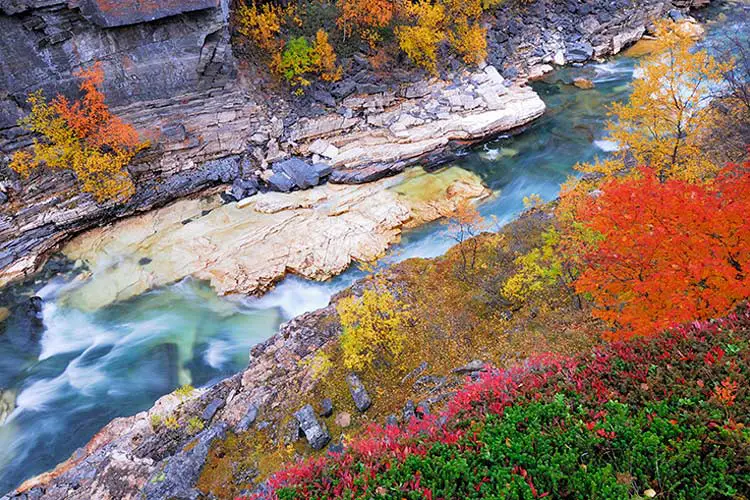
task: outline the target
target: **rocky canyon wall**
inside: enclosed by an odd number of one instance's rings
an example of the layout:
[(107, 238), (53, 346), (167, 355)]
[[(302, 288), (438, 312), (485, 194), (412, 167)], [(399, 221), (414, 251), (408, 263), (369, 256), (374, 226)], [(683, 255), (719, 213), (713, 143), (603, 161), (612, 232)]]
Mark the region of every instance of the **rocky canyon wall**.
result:
[[(372, 67), (366, 58), (354, 57), (343, 80), (334, 84), (315, 83), (302, 98), (262, 84), (256, 70), (238, 70), (230, 42), (228, 0), (187, 0), (120, 2), (105, 0), (1, 0), (0, 5), (0, 51), (0, 232), (0, 285), (34, 272), (53, 248), (74, 233), (141, 211), (149, 210), (216, 184), (232, 184), (235, 199), (251, 195), (259, 189), (286, 191), (323, 181), (316, 172), (332, 170), (330, 181), (348, 183), (366, 182), (397, 172), (418, 161), (440, 159), (453, 148), (519, 127), (541, 115), (545, 106), (532, 90), (522, 85), (525, 79), (551, 69), (553, 64), (576, 63), (617, 52), (643, 35), (649, 20), (675, 7), (661, 0), (540, 0), (528, 5), (508, 3), (490, 21), (488, 66), (469, 71), (458, 66), (434, 79), (403, 68), (383, 73)], [(152, 137), (153, 147), (139, 156), (131, 169), (137, 185), (136, 195), (126, 204), (96, 204), (89, 195), (77, 193), (71, 175), (42, 173), (22, 182), (6, 167), (12, 152), (32, 139), (16, 125), (29, 92), (42, 88), (49, 97), (59, 92), (76, 96), (75, 71), (101, 60), (106, 73), (104, 90), (114, 111)], [(278, 164), (291, 156), (305, 157), (309, 163)]]

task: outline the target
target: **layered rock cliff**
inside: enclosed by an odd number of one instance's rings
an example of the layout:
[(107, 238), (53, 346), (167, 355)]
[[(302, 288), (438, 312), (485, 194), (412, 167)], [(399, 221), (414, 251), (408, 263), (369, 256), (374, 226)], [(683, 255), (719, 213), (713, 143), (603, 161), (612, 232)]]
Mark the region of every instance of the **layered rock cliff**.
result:
[[(431, 80), (411, 71), (378, 72), (363, 58), (354, 58), (343, 81), (333, 84), (315, 84), (303, 99), (266, 87), (253, 71), (240, 71), (232, 55), (228, 23), (229, 9), (227, 0), (118, 3), (93, 0), (67, 1), (4, 0), (0, 2), (3, 58), (0, 64), (0, 148), (4, 155), (0, 164), (0, 227), (0, 285), (33, 272), (52, 249), (72, 234), (123, 216), (150, 209), (214, 185), (236, 183), (236, 199), (253, 193), (257, 185), (285, 191), (295, 185), (286, 173), (273, 170), (274, 162), (295, 155), (333, 166), (331, 182), (367, 182), (396, 172), (423, 159), (438, 160), (452, 149), (526, 124), (543, 113), (543, 102), (522, 83), (526, 77), (541, 74), (555, 64), (582, 61), (615, 53), (642, 35), (650, 18), (664, 14), (673, 5), (659, 0), (620, 0), (616, 2), (538, 1), (524, 7), (510, 4), (497, 12), (489, 37), (491, 66), (470, 72), (459, 68)], [(153, 147), (139, 157), (131, 169), (137, 185), (136, 195), (126, 204), (96, 204), (90, 196), (75, 193), (73, 177), (63, 174), (40, 174), (21, 183), (5, 165), (14, 150), (29, 143), (30, 137), (14, 124), (23, 113), (26, 94), (41, 87), (49, 96), (59, 92), (75, 96), (75, 71), (101, 60), (106, 73), (104, 91), (114, 111), (152, 137)]]

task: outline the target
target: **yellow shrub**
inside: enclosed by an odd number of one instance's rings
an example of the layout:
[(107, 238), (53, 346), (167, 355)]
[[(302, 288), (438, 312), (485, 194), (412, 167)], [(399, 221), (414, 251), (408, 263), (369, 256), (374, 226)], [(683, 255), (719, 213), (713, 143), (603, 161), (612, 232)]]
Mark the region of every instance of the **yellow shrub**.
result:
[(401, 49), (415, 64), (428, 70), (433, 73), (437, 73), (437, 50), (439, 45), (446, 37), (444, 29), (445, 17), (445, 7), (440, 3), (433, 4), (428, 0), (421, 0), (417, 3), (409, 4), (406, 9), (408, 15), (416, 19), (416, 26), (400, 26), (396, 28), (396, 35)]
[(449, 36), (451, 44), (461, 57), (466, 64), (480, 64), (486, 57), (487, 53), (486, 30), (476, 23), (470, 25), (466, 23), (459, 23), (451, 32)]
[(313, 48), (313, 58), (315, 63), (316, 69), (322, 80), (332, 82), (340, 80), (343, 72), (341, 66), (336, 66), (336, 55), (333, 48), (329, 42), (328, 33), (322, 29), (319, 29), (316, 34), (316, 39)]
[(518, 271), (503, 284), (502, 293), (506, 299), (518, 302), (525, 302), (531, 295), (542, 291), (556, 282), (562, 273), (562, 263), (558, 254), (557, 248), (560, 238), (558, 233), (553, 228), (543, 234), (543, 245), (538, 248), (534, 248), (527, 253), (517, 258), (515, 262), (518, 267)]
[(402, 352), (407, 336), (404, 329), (409, 317), (404, 305), (389, 292), (378, 292), (371, 290), (366, 290), (361, 298), (349, 297), (342, 299), (336, 306), (344, 331), (341, 341), (344, 363), (347, 368), (357, 370), (365, 369), (377, 361), (390, 362)]
[(258, 8), (255, 3), (249, 6), (242, 3), (236, 11), (236, 22), (239, 33), (251, 39), (261, 50), (265, 51), (272, 56), (278, 52), (282, 46), (281, 42), (277, 39), (281, 29), (281, 20), (283, 13), (281, 7), (267, 3)]

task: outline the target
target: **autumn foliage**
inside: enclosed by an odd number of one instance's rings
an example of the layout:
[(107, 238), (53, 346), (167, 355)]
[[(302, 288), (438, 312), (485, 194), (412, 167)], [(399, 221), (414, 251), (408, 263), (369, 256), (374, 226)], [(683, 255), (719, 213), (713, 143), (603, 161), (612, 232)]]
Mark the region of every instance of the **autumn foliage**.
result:
[(728, 312), (750, 296), (750, 217), (750, 163), (743, 166), (728, 166), (714, 181), (699, 183), (671, 179), (661, 183), (658, 170), (642, 168), (637, 176), (610, 180), (599, 187), (600, 194), (579, 197), (575, 216), (583, 226), (600, 236), (583, 246), (581, 273), (574, 285), (579, 293), (590, 294), (596, 306), (594, 314), (614, 327), (613, 337), (622, 338), (653, 334), (676, 323), (716, 317)]
[(335, 453), (292, 464), (276, 474), (246, 500), (387, 498), (400, 499), (434, 499), (531, 498), (568, 499), (591, 498), (614, 500), (657, 496), (664, 499), (713, 498), (742, 498), (750, 486), (749, 437), (750, 383), (750, 314), (745, 310), (722, 319), (682, 326), (656, 338), (610, 343), (574, 357), (539, 355), (504, 370), (489, 367), (457, 391), (442, 414), (414, 417), (398, 426), (372, 426), (365, 435), (348, 442), (345, 453)]
[(28, 101), (32, 108), (31, 113), (19, 123), (28, 130), (38, 134), (31, 152), (22, 151), (15, 154), (10, 167), (23, 176), (28, 176), (35, 169), (41, 166), (55, 170), (72, 170), (82, 185), (82, 190), (93, 194), (98, 201), (128, 199), (136, 189), (126, 168), (136, 153), (147, 146), (146, 142), (141, 141), (136, 130), (116, 116), (111, 114), (101, 91), (104, 75), (101, 65), (97, 63), (89, 69), (76, 73), (81, 80), (80, 89), (84, 95), (81, 100), (71, 102), (60, 94), (50, 102), (46, 101), (41, 91), (30, 94)]
[[(419, 0), (402, 2), (393, 0), (338, 0), (334, 3), (320, 2), (313, 0), (309, 3), (282, 7), (269, 3), (257, 3), (253, 0), (251, 4), (240, 3), (234, 14), (234, 22), (240, 35), (251, 42), (256, 49), (256, 56), (266, 60), (271, 70), (299, 88), (310, 83), (309, 77), (316, 76), (325, 81), (337, 81), (341, 76), (341, 66), (336, 66), (336, 50), (343, 48), (347, 52), (359, 49), (361, 42), (365, 42), (382, 57), (392, 58), (399, 49), (416, 65), (433, 73), (437, 72), (438, 51), (443, 47), (448, 47), (467, 64), (479, 64), (486, 56), (486, 29), (481, 26), (480, 19), (485, 10), (497, 4), (498, 0)], [(310, 51), (314, 32), (313, 26), (327, 37), (323, 44), (315, 34), (315, 47), (326, 48), (322, 69), (315, 68)]]
[(355, 30), (370, 36), (369, 32), (388, 26), (394, 14), (395, 4), (394, 0), (339, 0), (339, 6), (341, 14), (337, 22), (339, 27), (341, 28), (346, 36), (350, 36)]
[(655, 51), (640, 64), (641, 77), (634, 79), (632, 93), (627, 103), (613, 103), (610, 112), (612, 119), (607, 126), (610, 136), (619, 148), (612, 159), (578, 167), (584, 171), (608, 175), (623, 169), (624, 158), (631, 154), (637, 164), (653, 166), (661, 179), (676, 178), (687, 180), (701, 180), (714, 174), (720, 169), (701, 150), (701, 139), (715, 124), (715, 109), (708, 104), (723, 78), (722, 74), (732, 67), (731, 62), (718, 62), (706, 49), (693, 50), (695, 42), (688, 31), (675, 22), (663, 20), (656, 23), (657, 38)]
[(336, 306), (344, 332), (341, 338), (341, 345), (344, 363), (348, 369), (363, 370), (376, 363), (392, 363), (403, 349), (407, 338), (405, 330), (408, 317), (404, 304), (387, 291), (379, 292), (366, 289), (361, 298), (349, 297), (342, 299)]

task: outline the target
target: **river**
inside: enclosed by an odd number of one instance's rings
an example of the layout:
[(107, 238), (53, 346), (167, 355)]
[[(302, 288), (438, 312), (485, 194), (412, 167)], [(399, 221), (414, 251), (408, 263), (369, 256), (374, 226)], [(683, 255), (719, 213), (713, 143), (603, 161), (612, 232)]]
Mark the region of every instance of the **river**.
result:
[[(33, 290), (44, 299), (43, 314), (44, 332), (38, 344), (19, 343), (13, 331), (0, 336), (0, 387), (16, 395), (16, 408), (0, 427), (0, 493), (10, 490), (23, 480), (54, 467), (81, 446), (114, 417), (134, 414), (150, 407), (156, 399), (185, 383), (203, 387), (245, 368), (250, 347), (274, 334), (280, 323), (296, 315), (325, 306), (331, 295), (365, 274), (355, 267), (324, 284), (290, 277), (262, 298), (219, 297), (204, 283), (188, 280), (88, 313), (66, 307), (55, 300), (68, 286), (62, 278), (53, 279)], [(501, 137), (470, 149), (452, 164), (476, 172), (497, 195), (479, 207), (483, 215), (495, 218), (500, 225), (516, 217), (523, 208), (523, 197), (535, 193), (547, 200), (556, 197), (561, 182), (574, 173), (573, 164), (607, 154), (612, 149), (603, 131), (607, 104), (627, 97), (636, 61), (625, 54), (601, 64), (561, 69), (533, 85), (547, 105), (547, 113), (515, 137)], [(453, 242), (438, 222), (410, 231), (379, 263), (380, 267), (410, 257), (429, 257), (442, 254)], [(708, 42), (719, 38), (723, 30), (744, 29), (744, 23), (735, 27), (718, 12), (708, 32)], [(591, 79), (596, 86), (591, 90), (580, 90), (569, 83), (578, 75)]]

